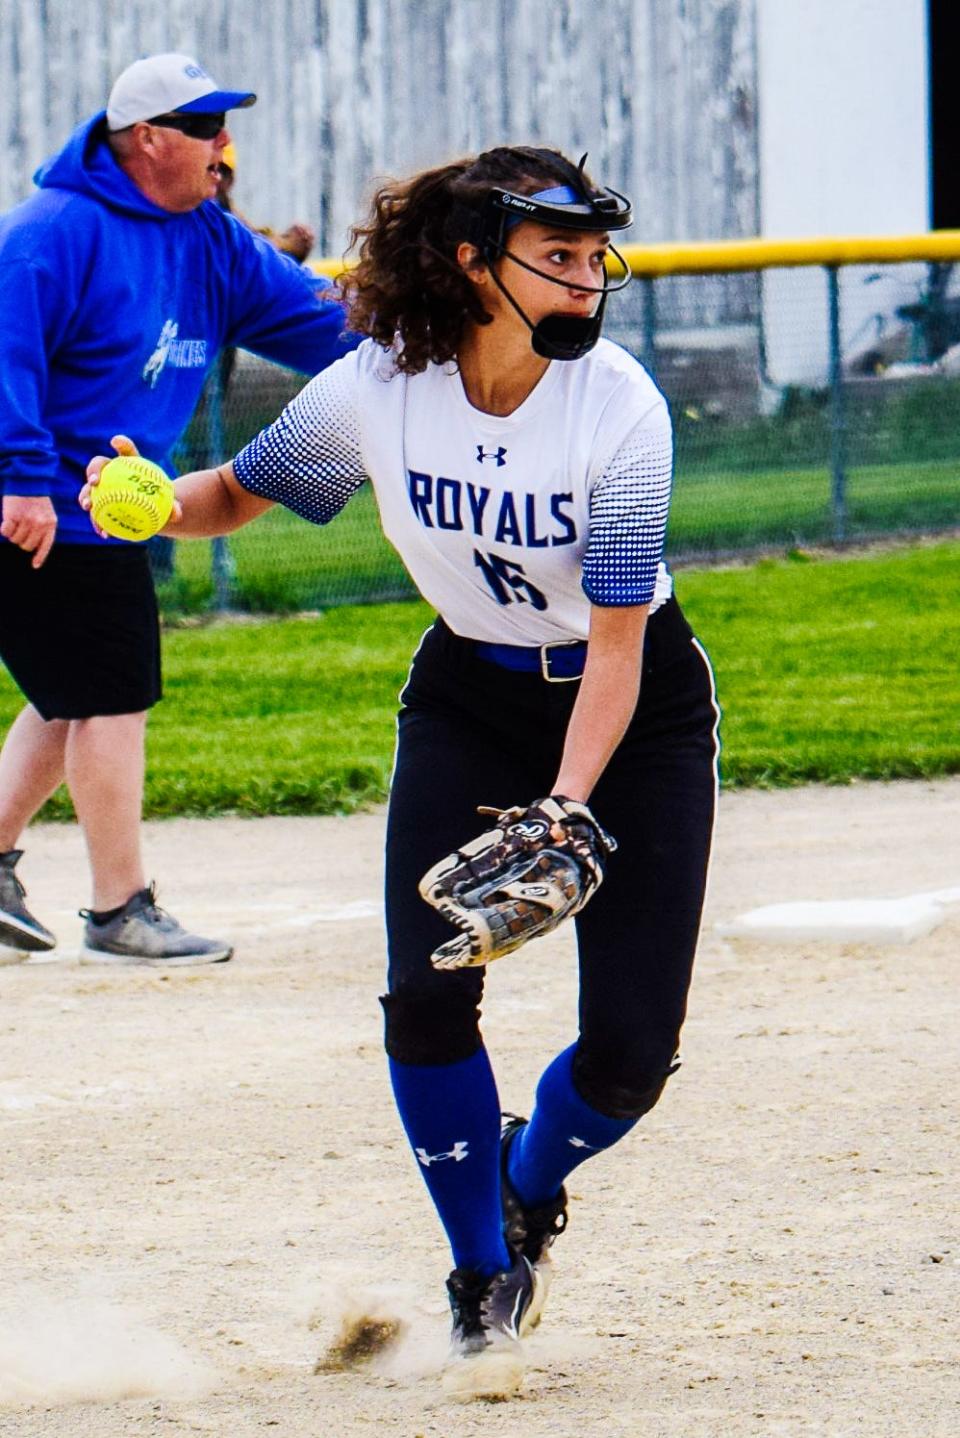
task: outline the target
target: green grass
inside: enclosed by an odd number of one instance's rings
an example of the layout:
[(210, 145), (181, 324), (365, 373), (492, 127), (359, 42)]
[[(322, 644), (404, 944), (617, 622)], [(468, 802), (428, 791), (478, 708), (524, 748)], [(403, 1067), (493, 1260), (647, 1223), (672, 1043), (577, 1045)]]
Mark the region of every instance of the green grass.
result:
[[(745, 419), (716, 418), (685, 402), (682, 393), (671, 394), (679, 454), (689, 464), (714, 470), (800, 468), (822, 464), (831, 447), (831, 398), (828, 390), (790, 387), (781, 392), (777, 413)], [(958, 461), (958, 450), (955, 417), (960, 405), (960, 380), (928, 376), (921, 379), (878, 384), (869, 380), (851, 381), (845, 386), (843, 404), (847, 452), (851, 466), (905, 465), (932, 460)]]
[[(824, 466), (758, 470), (750, 473), (687, 467), (680, 461), (671, 509), (668, 550), (673, 555), (821, 543), (832, 540), (834, 524), (830, 501), (830, 475)], [(870, 537), (901, 531), (933, 531), (960, 524), (960, 461), (934, 460), (906, 465), (874, 465), (850, 470), (846, 498), (847, 538)]]
[(724, 711), (722, 770), (725, 782), (742, 786), (920, 777), (960, 771), (960, 543), (905, 547), (882, 555), (829, 559), (764, 560), (746, 569), (681, 572), (678, 586), (687, 613), (714, 659)]
[[(960, 771), (960, 543), (940, 543), (867, 556), (765, 560), (743, 569), (680, 571), (677, 586), (688, 615), (713, 656), (725, 713), (723, 771), (727, 784), (752, 785), (936, 775)], [(166, 699), (151, 716), (146, 810), (150, 815), (238, 813), (323, 813), (348, 811), (384, 797), (392, 756), (396, 697), (429, 612), (421, 603), (337, 608), (313, 617), (174, 629), (165, 635)], [(0, 724), (8, 723), (21, 703), (11, 682), (0, 674)], [(71, 811), (62, 792), (47, 809), (47, 817), (64, 817)]]

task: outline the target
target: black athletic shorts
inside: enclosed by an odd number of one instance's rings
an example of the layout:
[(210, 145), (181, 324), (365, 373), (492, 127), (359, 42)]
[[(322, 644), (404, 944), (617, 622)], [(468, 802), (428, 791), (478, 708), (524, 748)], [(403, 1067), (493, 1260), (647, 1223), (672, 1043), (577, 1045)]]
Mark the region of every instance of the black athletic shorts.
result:
[(32, 556), (10, 542), (0, 542), (0, 657), (24, 695), (46, 721), (140, 712), (149, 708), (161, 698), (160, 640), (157, 605), (145, 546), (55, 545), (39, 570), (31, 569)]

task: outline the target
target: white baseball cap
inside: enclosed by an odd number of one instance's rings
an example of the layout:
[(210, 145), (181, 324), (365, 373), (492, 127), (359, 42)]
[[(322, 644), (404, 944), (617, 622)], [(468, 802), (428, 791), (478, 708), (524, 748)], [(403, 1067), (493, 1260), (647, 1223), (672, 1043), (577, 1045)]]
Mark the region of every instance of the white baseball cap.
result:
[(106, 111), (109, 131), (118, 131), (136, 123), (175, 112), (190, 114), (215, 114), (235, 108), (247, 108), (256, 102), (255, 93), (220, 90), (205, 69), (192, 57), (177, 53), (162, 53), (137, 60), (120, 74), (111, 90)]

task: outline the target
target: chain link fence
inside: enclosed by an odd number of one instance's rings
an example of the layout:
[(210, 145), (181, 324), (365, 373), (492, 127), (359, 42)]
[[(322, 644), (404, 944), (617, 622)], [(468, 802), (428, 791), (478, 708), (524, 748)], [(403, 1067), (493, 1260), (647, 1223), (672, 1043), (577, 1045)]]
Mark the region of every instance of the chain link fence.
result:
[[(606, 333), (644, 361), (668, 399), (676, 430), (676, 477), (667, 556), (677, 564), (960, 527), (960, 264), (913, 261), (901, 263), (777, 268), (740, 272), (640, 277), (610, 304)], [(151, 544), (161, 604), (166, 613), (227, 609), (278, 613), (409, 597), (414, 591), (395, 553), (380, 534), (373, 493), (366, 488), (325, 528), (314, 527), (278, 508), (226, 541)], [(241, 352), (222, 361), (181, 444), (177, 463), (184, 472), (232, 455), (282, 408), (305, 380)]]

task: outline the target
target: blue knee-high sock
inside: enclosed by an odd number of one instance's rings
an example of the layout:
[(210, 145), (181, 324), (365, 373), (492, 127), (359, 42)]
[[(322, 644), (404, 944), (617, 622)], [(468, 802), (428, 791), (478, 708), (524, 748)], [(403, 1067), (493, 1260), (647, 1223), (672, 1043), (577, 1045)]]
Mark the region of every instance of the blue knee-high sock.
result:
[(575, 1089), (572, 1074), (573, 1061), (577, 1046), (573, 1045), (558, 1056), (543, 1073), (537, 1088), (535, 1106), (529, 1122), (511, 1141), (508, 1158), (508, 1174), (512, 1187), (524, 1204), (533, 1207), (556, 1197), (566, 1176), (580, 1164), (597, 1152), (609, 1148), (633, 1128), (637, 1120), (610, 1118), (589, 1106)]
[(487, 1276), (511, 1267), (512, 1261), (503, 1237), (499, 1169), (500, 1108), (495, 1081), (486, 1051), (482, 1048), (468, 1059), (447, 1065), (414, 1066), (389, 1059), (390, 1076), (399, 1113), (423, 1177), (450, 1242), (455, 1266), (470, 1269)]

